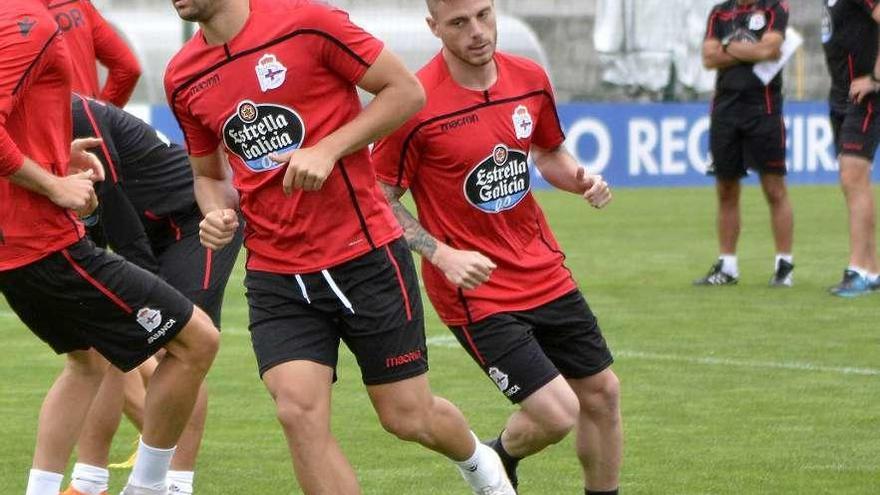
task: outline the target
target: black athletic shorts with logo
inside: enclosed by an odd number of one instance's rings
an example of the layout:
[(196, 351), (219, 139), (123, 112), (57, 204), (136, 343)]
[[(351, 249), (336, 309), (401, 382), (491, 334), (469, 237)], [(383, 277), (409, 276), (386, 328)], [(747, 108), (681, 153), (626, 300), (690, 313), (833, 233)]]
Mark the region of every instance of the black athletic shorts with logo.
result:
[(261, 376), (273, 367), (286, 362), (304, 360), (320, 363), (336, 369), (339, 342), (344, 341), (356, 357), (366, 386), (396, 382), (426, 373), (428, 367), (422, 303), (413, 261), (405, 241), (401, 238), (350, 261), (320, 272), (293, 275), (248, 271), (245, 282), (250, 313), (250, 333)]
[(837, 154), (842, 154), (858, 156), (873, 162), (880, 138), (880, 119), (877, 114), (880, 110), (880, 97), (874, 96), (861, 104), (847, 103), (845, 111), (835, 111), (833, 105), (830, 116)]
[(768, 113), (765, 104), (746, 102), (724, 102), (722, 106), (716, 105), (711, 115), (710, 146), (713, 161), (707, 173), (723, 180), (735, 180), (746, 176), (748, 168), (763, 174), (786, 175), (786, 145), (785, 126), (782, 113), (774, 112)]
[(243, 220), (232, 241), (219, 251), (212, 251), (201, 245), (198, 233), (198, 223), (202, 220), (199, 215), (183, 223), (181, 238), (156, 251), (160, 277), (178, 290), (210, 316), (215, 326), (220, 328), (222, 304), (226, 285), (233, 269), (243, 241)]
[(613, 364), (613, 358), (601, 332), (597, 320), (580, 291), (576, 291), (532, 310), (496, 314), (469, 325), (449, 327), (455, 336), (476, 362), (512, 403), (519, 403), (561, 374), (566, 379), (581, 379), (598, 374)]
[(0, 287), (10, 306), (27, 326), (59, 354), (94, 348), (119, 369), (128, 371), (136, 367), (175, 337), (190, 320), (193, 310), (193, 304), (159, 277), (126, 261), (122, 257), (96, 247), (90, 240), (84, 239), (41, 260), (17, 269), (0, 272)]

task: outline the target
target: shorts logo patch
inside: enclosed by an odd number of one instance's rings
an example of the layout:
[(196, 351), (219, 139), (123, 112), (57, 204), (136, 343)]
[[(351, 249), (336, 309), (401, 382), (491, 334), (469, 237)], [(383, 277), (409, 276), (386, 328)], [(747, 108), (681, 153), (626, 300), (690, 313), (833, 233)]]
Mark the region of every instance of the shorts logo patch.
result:
[(523, 105), (518, 105), (514, 111), (512, 118), (515, 132), (518, 139), (527, 139), (532, 136), (533, 128), (533, 120), (528, 110), (528, 108)]
[(152, 333), (162, 322), (162, 316), (160, 310), (154, 310), (145, 306), (139, 310), (136, 317), (137, 321), (148, 333)]
[(249, 169), (255, 172), (263, 172), (276, 169), (282, 166), (269, 158), (270, 153), (281, 153), (300, 149), (305, 138), (305, 129), (303, 120), (296, 111), (288, 107), (274, 104), (259, 104), (246, 100), (239, 103), (236, 113), (227, 120), (223, 127), (223, 136), (226, 147), (241, 159)]
[(262, 92), (267, 92), (271, 90), (279, 88), (285, 82), (287, 69), (274, 55), (267, 53), (260, 58), (255, 68), (257, 76)]
[(511, 149), (499, 143), (494, 149), (492, 153), (472, 169), (466, 178), (464, 185), (464, 194), (469, 203), (480, 210), (489, 213), (497, 213), (514, 208), (527, 194), (530, 189), (530, 177), (527, 154), (521, 150)]
[(828, 7), (834, 7), (838, 1), (839, 0), (828, 0), (827, 3)]
[(489, 376), (495, 383), (502, 392), (504, 392), (508, 389), (509, 385), (509, 379), (508, 375), (496, 367), (490, 367), (488, 371)]

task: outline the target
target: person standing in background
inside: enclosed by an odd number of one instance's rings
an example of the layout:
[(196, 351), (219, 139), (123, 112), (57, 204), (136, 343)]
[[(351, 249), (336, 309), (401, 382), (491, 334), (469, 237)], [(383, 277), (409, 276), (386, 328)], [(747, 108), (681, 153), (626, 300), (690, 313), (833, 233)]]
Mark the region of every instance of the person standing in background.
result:
[(740, 231), (740, 213), (741, 179), (746, 176), (750, 168), (758, 171), (762, 188), (770, 209), (771, 224), (776, 250), (774, 270), (769, 283), (771, 287), (790, 287), (793, 283), (793, 260), (792, 253), (794, 222), (786, 185), (786, 134), (782, 111), (783, 100), (781, 73), (766, 86), (753, 72), (754, 63), (779, 59), (789, 16), (789, 9), (787, 0), (728, 0), (716, 5), (709, 15), (703, 49), (703, 63), (706, 68), (718, 70), (715, 93), (711, 113), (710, 146), (713, 162), (708, 173), (715, 176), (718, 201), (718, 223), (719, 257), (706, 276), (694, 281), (697, 286), (720, 286), (738, 284), (739, 274), (736, 250)]
[[(72, 91), (76, 93), (110, 103), (121, 108), (127, 104), (135, 88), (141, 73), (141, 67), (135, 55), (123, 39), (92, 4), (89, 0), (50, 0), (47, 7), (61, 30), (73, 63)], [(97, 63), (108, 69), (107, 77), (103, 87), (100, 86)]]
[(827, 0), (822, 27), (822, 39), (832, 83), (829, 97), (831, 122), (839, 161), (840, 181), (849, 214), (849, 265), (844, 271), (842, 280), (829, 290), (834, 296), (854, 297), (880, 290), (880, 277), (877, 258), (875, 201), (871, 183), (872, 168), (880, 134), (880, 57), (878, 53), (880, 13), (880, 3), (876, 0)]

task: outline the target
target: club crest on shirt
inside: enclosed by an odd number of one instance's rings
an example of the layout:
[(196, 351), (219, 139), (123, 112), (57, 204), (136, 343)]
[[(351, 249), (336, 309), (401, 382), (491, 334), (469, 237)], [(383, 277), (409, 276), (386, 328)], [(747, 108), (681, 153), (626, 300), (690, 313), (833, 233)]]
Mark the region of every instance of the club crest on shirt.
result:
[(239, 103), (236, 113), (229, 117), (223, 127), (223, 137), (226, 147), (234, 154), (239, 157), (250, 170), (256, 172), (263, 172), (276, 169), (282, 166), (269, 158), (270, 153), (281, 153), (299, 149), (303, 144), (305, 137), (305, 129), (303, 120), (295, 110), (285, 106), (274, 104), (257, 104), (247, 99)]
[(762, 29), (766, 26), (766, 18), (764, 12), (753, 13), (749, 20), (749, 26), (748, 26), (751, 31), (758, 31)]
[(836, 3), (836, 0), (829, 0), (829, 7), (824, 9), (821, 21), (821, 39), (823, 44), (827, 44), (832, 38), (834, 33), (833, 24), (830, 8)]
[(465, 196), (469, 203), (481, 211), (488, 213), (497, 213), (514, 208), (526, 196), (530, 189), (530, 176), (527, 154), (521, 150), (511, 149), (504, 145), (500, 144), (495, 146), (491, 154), (473, 168), (466, 178), (463, 188)]
[(265, 54), (259, 60), (255, 68), (260, 87), (263, 92), (267, 92), (280, 87), (285, 82), (287, 69), (273, 54)]
[(532, 136), (533, 128), (533, 119), (529, 112), (527, 107), (523, 105), (520, 105), (516, 107), (512, 116), (513, 124), (517, 138), (520, 139), (526, 139)]

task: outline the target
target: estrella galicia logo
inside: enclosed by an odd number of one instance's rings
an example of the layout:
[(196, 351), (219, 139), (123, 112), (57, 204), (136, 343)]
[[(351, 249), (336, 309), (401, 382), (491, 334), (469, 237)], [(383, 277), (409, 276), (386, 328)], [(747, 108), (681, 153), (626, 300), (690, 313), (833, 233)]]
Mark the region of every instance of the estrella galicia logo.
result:
[(473, 206), (487, 213), (497, 213), (514, 208), (526, 195), (530, 189), (530, 176), (527, 157), (525, 152), (499, 144), (494, 148), (493, 153), (476, 166), (468, 175), (465, 181), (464, 188), (465, 197)]
[(292, 108), (274, 104), (258, 104), (245, 100), (238, 105), (237, 112), (227, 120), (223, 127), (224, 141), (228, 149), (241, 158), (248, 168), (256, 172), (265, 172), (281, 166), (269, 158), (269, 154), (286, 152), (299, 149), (305, 138), (305, 129), (303, 120)]

